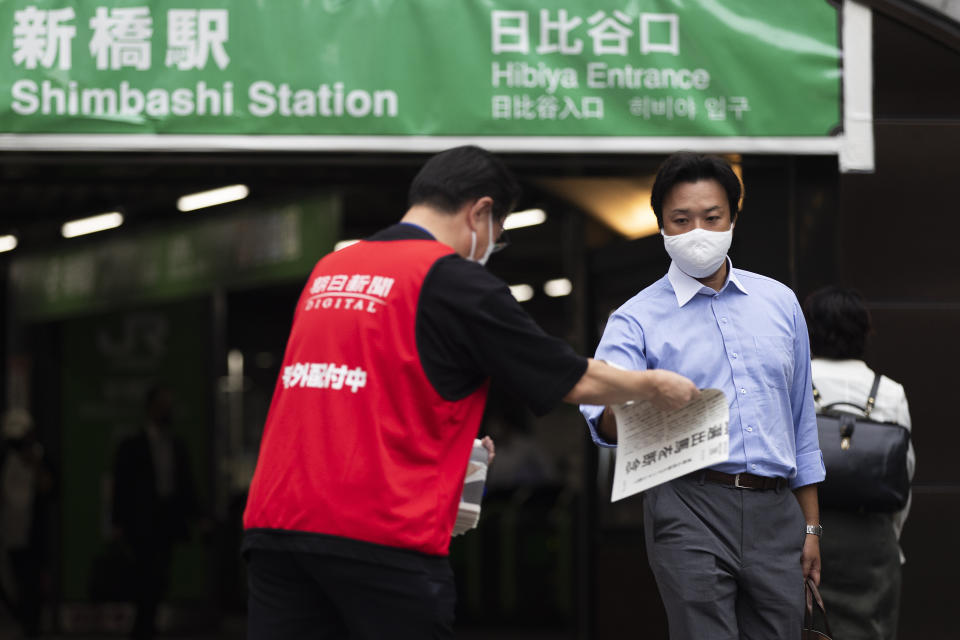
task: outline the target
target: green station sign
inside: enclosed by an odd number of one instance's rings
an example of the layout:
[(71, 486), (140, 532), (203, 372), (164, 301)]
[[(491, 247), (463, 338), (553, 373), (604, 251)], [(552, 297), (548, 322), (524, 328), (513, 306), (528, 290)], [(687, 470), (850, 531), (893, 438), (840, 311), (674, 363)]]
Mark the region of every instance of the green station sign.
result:
[(252, 2), (248, 0), (186, 0), (174, 3), (157, 0), (0, 0), (0, 143), (5, 149), (43, 139), (71, 149), (71, 139), (81, 139), (99, 148), (136, 148), (135, 137), (174, 137), (189, 148), (218, 148), (224, 138), (243, 136), (251, 146), (258, 136), (277, 148), (300, 149), (309, 138), (334, 138), (346, 149), (398, 148), (397, 138), (439, 137), (548, 139), (668, 137), (829, 137), (841, 123), (841, 74), (837, 9), (824, 0), (745, 2), (741, 0), (566, 0), (559, 2), (520, 0), (301, 0), (294, 2)]

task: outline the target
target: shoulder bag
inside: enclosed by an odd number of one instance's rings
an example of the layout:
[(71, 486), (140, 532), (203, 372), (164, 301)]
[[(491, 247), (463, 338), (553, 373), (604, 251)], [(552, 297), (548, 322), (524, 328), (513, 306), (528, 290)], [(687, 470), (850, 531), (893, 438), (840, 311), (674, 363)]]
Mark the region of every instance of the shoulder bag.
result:
[(870, 394), (864, 407), (845, 402), (836, 402), (819, 409), (820, 395), (814, 385), (813, 391), (817, 407), (817, 421), (820, 446), (826, 469), (826, 478), (819, 488), (820, 506), (847, 510), (877, 512), (893, 512), (902, 509), (907, 503), (910, 485), (906, 462), (910, 436), (910, 430), (897, 423), (876, 421), (869, 418), (875, 403), (881, 376), (876, 374)]

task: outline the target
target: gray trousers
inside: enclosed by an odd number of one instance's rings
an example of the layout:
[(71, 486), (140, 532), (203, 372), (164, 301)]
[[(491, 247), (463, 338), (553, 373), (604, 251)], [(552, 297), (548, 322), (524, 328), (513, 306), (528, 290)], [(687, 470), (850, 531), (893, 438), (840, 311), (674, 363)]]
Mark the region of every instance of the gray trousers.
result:
[(644, 495), (644, 523), (647, 553), (666, 610), (671, 640), (800, 640), (805, 594), (801, 560), (805, 534), (805, 520), (794, 494), (787, 488), (763, 491), (740, 489), (700, 480), (697, 476), (686, 476), (647, 491)]

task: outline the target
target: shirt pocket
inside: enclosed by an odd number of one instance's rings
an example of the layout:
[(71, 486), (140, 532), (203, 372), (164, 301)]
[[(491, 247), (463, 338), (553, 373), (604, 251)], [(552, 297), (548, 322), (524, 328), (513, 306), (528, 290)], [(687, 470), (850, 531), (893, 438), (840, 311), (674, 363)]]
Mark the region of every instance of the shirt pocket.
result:
[(793, 381), (794, 364), (793, 339), (781, 336), (754, 336), (757, 357), (760, 364), (759, 368), (763, 382), (771, 388), (784, 389), (789, 389)]

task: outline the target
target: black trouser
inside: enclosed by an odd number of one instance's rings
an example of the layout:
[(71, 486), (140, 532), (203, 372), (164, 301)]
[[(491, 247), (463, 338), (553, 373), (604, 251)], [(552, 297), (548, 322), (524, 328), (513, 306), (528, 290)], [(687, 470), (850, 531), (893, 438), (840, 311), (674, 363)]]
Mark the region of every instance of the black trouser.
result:
[(425, 558), (415, 567), (399, 568), (332, 555), (253, 549), (247, 552), (249, 584), (248, 640), (349, 639), (444, 639), (453, 637), (455, 589), (452, 571), (446, 558)]
[(36, 637), (39, 632), (43, 601), (42, 576), (42, 569), (39, 553), (30, 548), (12, 549), (8, 551), (9, 562), (17, 590), (17, 600), (11, 603), (15, 617), (22, 626), (26, 637)]
[(136, 573), (136, 581), (134, 585), (134, 594), (136, 608), (134, 626), (132, 632), (132, 638), (147, 640), (154, 637), (156, 632), (156, 615), (159, 603), (162, 601), (168, 585), (173, 546), (172, 540), (159, 538), (148, 544), (141, 543), (134, 546), (134, 562)]
[(901, 581), (900, 552), (892, 520), (892, 513), (860, 513), (823, 509), (820, 516), (826, 533), (821, 545), (822, 580), (820, 591), (825, 603), (834, 637), (846, 640), (893, 640), (897, 634)]

